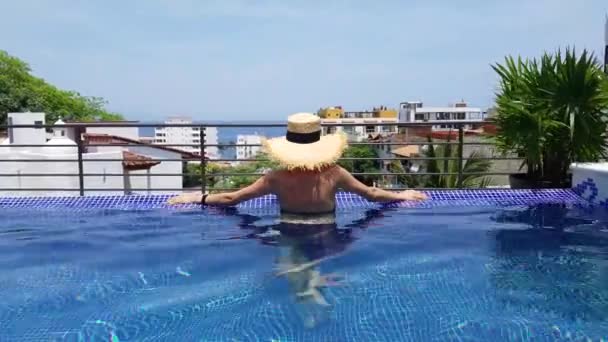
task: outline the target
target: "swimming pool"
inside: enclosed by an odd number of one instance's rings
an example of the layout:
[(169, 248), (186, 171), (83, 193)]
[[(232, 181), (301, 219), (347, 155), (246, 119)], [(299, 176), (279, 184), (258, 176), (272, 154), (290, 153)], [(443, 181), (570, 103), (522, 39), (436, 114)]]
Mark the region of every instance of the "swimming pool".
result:
[(84, 198), (46, 198), (0, 199), (0, 341), (467, 341), (512, 341), (599, 340), (608, 336), (608, 227), (604, 209), (592, 208), (569, 190), (530, 191), (433, 192), (431, 202), (378, 207), (346, 193), (339, 196), (338, 226), (312, 238), (287, 237), (275, 231), (276, 204), (272, 198), (259, 199), (235, 209), (166, 208), (163, 196)]

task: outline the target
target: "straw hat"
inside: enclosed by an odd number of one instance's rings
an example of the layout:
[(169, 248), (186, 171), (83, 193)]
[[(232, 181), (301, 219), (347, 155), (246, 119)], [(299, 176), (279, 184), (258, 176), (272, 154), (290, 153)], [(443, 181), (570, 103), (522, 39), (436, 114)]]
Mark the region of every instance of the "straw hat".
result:
[(314, 114), (306, 113), (297, 113), (288, 117), (287, 135), (283, 137), (262, 140), (262, 145), (271, 158), (275, 160), (288, 169), (302, 169), (313, 170), (335, 164), (340, 157), (347, 146), (347, 142), (346, 135), (340, 133), (321, 136), (321, 129), (320, 118)]

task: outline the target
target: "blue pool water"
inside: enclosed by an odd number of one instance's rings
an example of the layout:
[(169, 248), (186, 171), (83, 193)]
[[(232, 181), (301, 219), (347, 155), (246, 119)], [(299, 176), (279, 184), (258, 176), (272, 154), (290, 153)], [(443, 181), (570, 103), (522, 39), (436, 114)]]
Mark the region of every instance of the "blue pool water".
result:
[[(337, 228), (313, 238), (277, 235), (274, 214), (245, 214), (237, 210), (224, 211), (151, 209), (143, 210), (95, 209), (3, 208), (0, 217), (0, 341), (413, 341), (598, 341), (608, 338), (608, 221), (584, 211), (556, 204), (509, 207), (484, 206), (377, 209), (346, 209), (339, 211)], [(334, 275), (336, 284), (314, 287), (326, 275)], [(308, 267), (296, 267), (321, 259)], [(291, 267), (293, 272), (277, 275)]]

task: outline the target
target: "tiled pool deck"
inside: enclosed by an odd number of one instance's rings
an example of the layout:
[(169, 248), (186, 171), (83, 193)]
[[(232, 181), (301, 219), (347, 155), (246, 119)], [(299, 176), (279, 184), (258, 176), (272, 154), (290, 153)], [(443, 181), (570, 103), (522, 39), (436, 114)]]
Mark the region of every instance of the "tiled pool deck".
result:
[[(546, 203), (561, 203), (569, 205), (581, 205), (590, 204), (587, 199), (578, 195), (583, 192), (569, 189), (515, 190), (486, 190), (454, 190), (426, 191), (430, 199), (423, 202), (405, 202), (386, 204), (382, 206), (397, 208), (401, 207), (420, 208), (447, 206), (501, 206), (530, 205)], [(134, 195), (132, 196), (102, 196), (80, 197), (0, 197), (0, 208), (30, 208), (101, 209), (121, 209), (125, 210), (136, 209), (177, 208), (181, 209), (200, 208), (199, 204), (194, 204), (178, 206), (170, 206), (165, 203), (171, 195)], [(348, 193), (338, 193), (337, 198), (338, 209), (349, 209), (378, 207), (378, 204), (372, 203), (356, 195)], [(278, 208), (276, 198), (272, 196), (266, 196), (242, 203), (237, 207), (243, 209), (265, 209)]]

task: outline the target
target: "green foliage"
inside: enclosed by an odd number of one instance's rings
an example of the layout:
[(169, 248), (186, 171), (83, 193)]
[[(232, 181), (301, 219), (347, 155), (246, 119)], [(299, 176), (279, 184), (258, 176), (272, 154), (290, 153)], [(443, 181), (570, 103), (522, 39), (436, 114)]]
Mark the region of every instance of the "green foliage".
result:
[(0, 124), (5, 124), (7, 113), (12, 112), (45, 112), (47, 116), (47, 121), (52, 123), (60, 117), (68, 117), (72, 119), (85, 121), (102, 120), (117, 120), (122, 118), (119, 114), (107, 112), (104, 108), (106, 102), (100, 97), (85, 97), (76, 92), (62, 90), (32, 75), (28, 64), (0, 49)]
[[(424, 157), (431, 158), (442, 158), (436, 159), (428, 160), (426, 164), (426, 173), (440, 173), (436, 175), (426, 175), (422, 176), (412, 173), (404, 174), (399, 181), (411, 187), (444, 188), (459, 188), (458, 181), (458, 160), (452, 158), (458, 158), (458, 149), (451, 145), (446, 145), (434, 146), (432, 139), (428, 137), (429, 147), (424, 153)], [(477, 151), (473, 151), (463, 162), (463, 172), (461, 188), (484, 188), (491, 184), (491, 179), (480, 174), (490, 172), (492, 164), (490, 160), (484, 158), (483, 154)]]
[[(234, 166), (225, 166), (212, 163), (207, 164), (206, 174), (207, 182), (207, 188), (211, 190), (216, 189), (236, 189), (248, 186), (258, 179), (260, 175), (251, 175), (279, 169), (280, 165), (276, 162), (269, 159), (267, 155), (263, 153), (259, 153), (253, 161), (243, 162)], [(348, 160), (346, 161), (340, 161), (340, 165), (352, 172), (361, 173), (375, 173), (380, 172), (380, 164), (378, 160), (358, 160), (356, 161)], [(373, 148), (365, 146), (354, 146), (349, 148), (344, 152), (344, 157), (358, 158), (378, 158), (378, 154)], [(186, 167), (188, 175), (184, 177), (184, 186), (189, 187), (200, 186), (201, 182), (200, 173), (200, 165), (194, 164), (190, 164)], [(371, 184), (380, 178), (377, 176), (357, 176), (358, 179), (367, 184)], [(219, 174), (231, 174), (226, 177)]]
[[(183, 179), (183, 186), (187, 188), (200, 186), (202, 182), (201, 173), (201, 164), (187, 164), (185, 169), (187, 174)], [(206, 186), (210, 188), (214, 187), (218, 180), (218, 178), (213, 175), (226, 172), (227, 167), (214, 163), (210, 163), (206, 165)]]
[[(376, 173), (380, 172), (380, 162), (376, 159), (379, 157), (377, 150), (369, 146), (359, 145), (352, 146), (349, 146), (345, 151), (343, 155), (344, 158), (368, 158), (367, 160), (340, 160), (338, 164), (352, 173)], [(367, 185), (372, 185), (380, 177), (373, 175), (355, 175), (356, 178)], [(373, 160), (369, 158), (374, 158)]]
[(575, 50), (567, 49), (564, 56), (560, 51), (554, 54), (544, 54), (540, 60), (524, 60), (507, 57), (503, 65), (498, 64), (492, 67), (500, 77), (500, 87), (496, 97), (496, 120), (498, 131), (495, 141), (498, 148), (503, 152), (515, 153), (525, 159), (523, 166), (527, 166), (527, 175), (533, 179), (550, 181), (555, 186), (562, 185), (567, 176), (567, 171), (572, 161), (584, 162), (597, 160), (604, 157), (607, 139), (608, 103), (608, 81), (600, 66), (592, 55), (585, 50), (577, 57)]
[[(248, 186), (257, 180), (260, 176), (256, 175), (251, 175), (265, 172), (269, 170), (275, 170), (279, 168), (278, 163), (268, 159), (267, 154), (261, 153), (256, 156), (256, 160), (241, 163), (234, 166), (226, 166), (214, 163), (207, 164), (206, 169), (206, 187), (211, 190), (216, 189), (236, 189)], [(184, 178), (184, 186), (187, 187), (201, 186), (201, 181), (200, 164), (188, 164), (186, 173), (189, 173)], [(220, 174), (231, 174), (226, 177)]]
[(246, 174), (244, 175), (236, 175), (228, 176), (218, 183), (216, 183), (216, 187), (221, 188), (241, 188), (249, 185), (255, 182), (260, 176), (256, 175), (246, 175), (249, 174), (253, 174), (262, 173), (271, 170), (275, 170), (279, 168), (278, 163), (268, 159), (267, 155), (263, 153), (260, 153), (256, 156), (255, 161), (248, 162), (244, 162), (236, 166), (235, 166), (223, 171), (226, 173), (239, 174)]

